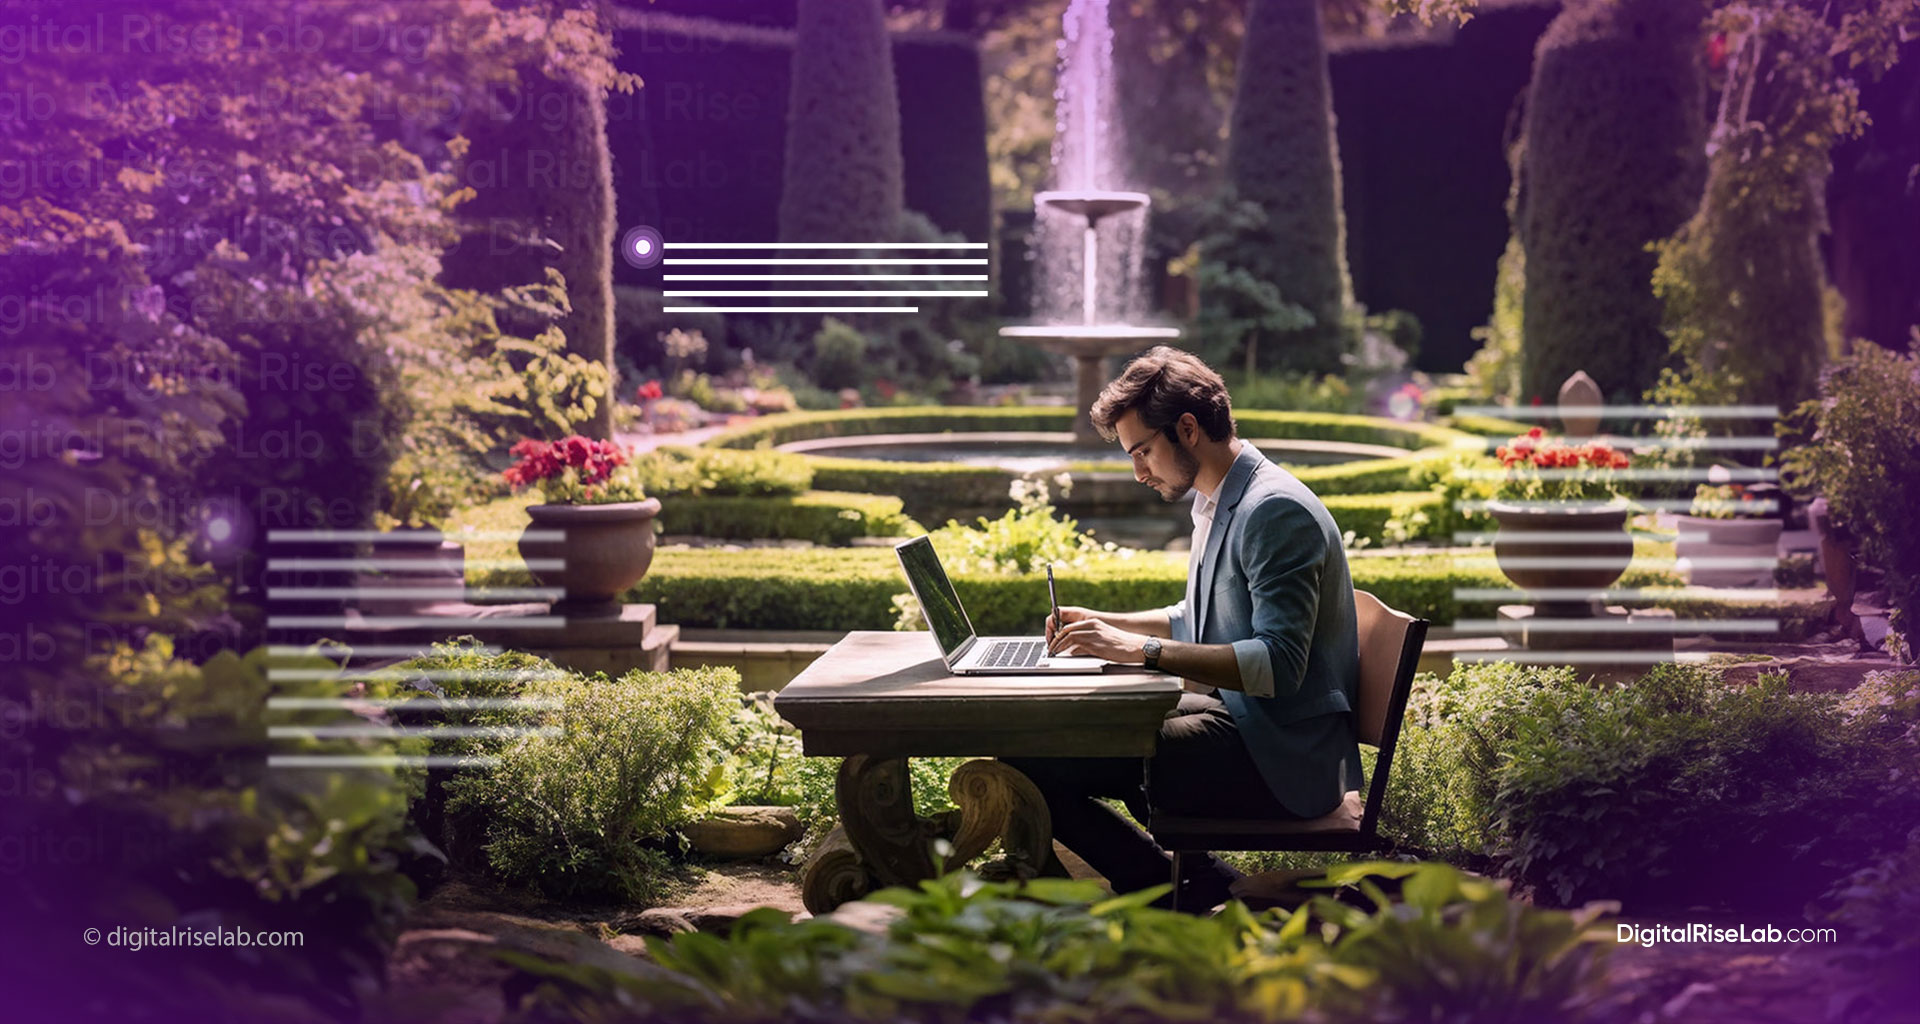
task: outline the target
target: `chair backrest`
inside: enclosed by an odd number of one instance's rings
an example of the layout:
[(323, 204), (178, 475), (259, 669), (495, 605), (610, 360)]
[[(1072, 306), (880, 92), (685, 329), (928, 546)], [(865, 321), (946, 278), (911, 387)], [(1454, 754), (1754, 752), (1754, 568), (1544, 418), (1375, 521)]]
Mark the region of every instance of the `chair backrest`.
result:
[(1359, 638), (1359, 677), (1355, 720), (1359, 741), (1379, 749), (1362, 822), (1362, 833), (1372, 834), (1385, 796), (1391, 764), (1429, 623), (1387, 606), (1371, 593), (1355, 590), (1355, 607)]

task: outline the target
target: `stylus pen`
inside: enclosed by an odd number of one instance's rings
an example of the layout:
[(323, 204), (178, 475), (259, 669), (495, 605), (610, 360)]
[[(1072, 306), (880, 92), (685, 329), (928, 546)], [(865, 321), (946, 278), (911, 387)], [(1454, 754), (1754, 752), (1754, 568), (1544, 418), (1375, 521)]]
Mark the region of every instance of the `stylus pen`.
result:
[[(1061, 620), (1053, 569), (1050, 563), (1047, 567), (1047, 577), (1050, 600), (1052, 607), (1052, 616), (1055, 626), (1057, 636), (1059, 630), (1065, 625)], [(1050, 656), (1053, 652), (1051, 638), (1046, 651)]]

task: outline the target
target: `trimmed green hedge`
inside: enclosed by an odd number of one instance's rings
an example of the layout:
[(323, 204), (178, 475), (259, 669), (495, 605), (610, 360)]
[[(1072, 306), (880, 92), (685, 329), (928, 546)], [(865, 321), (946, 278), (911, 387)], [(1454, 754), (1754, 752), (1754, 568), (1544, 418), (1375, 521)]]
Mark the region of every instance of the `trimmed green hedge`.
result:
[(814, 484), (818, 489), (898, 496), (910, 509), (923, 510), (930, 508), (1012, 507), (1008, 486), (1019, 474), (998, 468), (949, 463), (899, 462), (820, 456), (808, 458), (814, 470)]
[[(879, 433), (927, 433), (995, 431), (1069, 431), (1076, 410), (1066, 407), (903, 407), (787, 413), (764, 417), (715, 437), (706, 443), (715, 447), (749, 448), (830, 437), (848, 437)], [(1239, 436), (1250, 438), (1293, 438), (1377, 444), (1413, 449), (1450, 445), (1471, 434), (1444, 426), (1353, 415), (1256, 410), (1235, 410)]]
[(682, 496), (663, 501), (659, 519), (663, 533), (730, 539), (795, 539), (826, 545), (843, 545), (855, 537), (906, 537), (921, 531), (919, 525), (903, 514), (901, 498), (880, 495), (815, 490), (795, 496), (771, 497), (713, 496), (705, 497)]
[(1431, 491), (1371, 493), (1328, 495), (1322, 499), (1336, 523), (1344, 531), (1353, 531), (1358, 538), (1366, 538), (1376, 545), (1385, 544), (1384, 529), (1388, 520), (1398, 515), (1419, 510), (1428, 510), (1430, 526), (1419, 535), (1420, 539), (1446, 540), (1448, 521), (1443, 517), (1445, 498)]
[[(629, 601), (658, 603), (661, 620), (691, 627), (790, 630), (891, 629), (895, 619), (891, 598), (907, 589), (892, 551), (866, 548), (794, 550), (764, 549), (740, 551), (661, 548), (647, 577), (626, 594)], [(1455, 601), (1456, 587), (1510, 587), (1498, 570), (1457, 564), (1451, 555), (1357, 558), (1349, 561), (1354, 584), (1398, 609), (1443, 625), (1461, 618), (1492, 618), (1500, 601)], [(1185, 554), (1157, 552), (1060, 577), (1059, 588), (1062, 602), (1109, 609), (1151, 608), (1171, 604), (1184, 595), (1187, 560)], [(953, 581), (981, 633), (1031, 633), (1043, 619), (1049, 604), (1044, 580), (1032, 577), (960, 577)], [(1669, 570), (1629, 569), (1619, 587), (1679, 586), (1679, 578)], [(1709, 602), (1688, 602), (1690, 616)]]
[(1450, 417), (1448, 422), (1453, 429), (1485, 438), (1495, 438), (1506, 439), (1526, 432), (1534, 425), (1546, 425), (1543, 420), (1528, 423), (1487, 416), (1471, 415)]

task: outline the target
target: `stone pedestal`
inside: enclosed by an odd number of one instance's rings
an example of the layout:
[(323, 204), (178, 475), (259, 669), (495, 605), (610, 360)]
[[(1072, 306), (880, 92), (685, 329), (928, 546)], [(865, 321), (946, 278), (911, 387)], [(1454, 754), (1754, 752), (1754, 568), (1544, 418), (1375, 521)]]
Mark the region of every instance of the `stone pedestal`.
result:
[[(668, 670), (671, 647), (679, 634), (679, 626), (658, 623), (656, 606), (649, 604), (624, 604), (618, 617), (576, 619), (559, 616), (565, 623), (553, 629), (513, 629), (502, 622), (496, 629), (489, 626), (501, 620), (482, 620), (474, 624), (473, 635), (490, 644), (526, 651), (541, 656), (568, 670), (585, 673), (604, 672), (612, 678), (635, 669), (658, 672)], [(536, 605), (544, 614), (546, 607)]]
[[(614, 677), (631, 670), (664, 671), (668, 669), (671, 648), (679, 634), (679, 626), (658, 623), (654, 604), (627, 604), (617, 617), (574, 619), (552, 613), (548, 603), (476, 605), (459, 602), (442, 602), (421, 607), (408, 617), (372, 617), (349, 612), (341, 639), (354, 646), (378, 647), (384, 652), (411, 647), (423, 652), (433, 642), (469, 635), (491, 646), (528, 652), (548, 659), (563, 668), (583, 673), (602, 672)], [(399, 661), (399, 656), (373, 658), (377, 661)]]
[(1565, 664), (1574, 667), (1577, 673), (1606, 681), (1635, 678), (1645, 673), (1652, 664), (1674, 660), (1675, 613), (1670, 609), (1628, 609), (1618, 605), (1607, 606), (1586, 618), (1552, 618), (1541, 615), (1532, 605), (1503, 605), (1497, 610), (1501, 635), (1516, 646), (1511, 660), (1533, 664)]

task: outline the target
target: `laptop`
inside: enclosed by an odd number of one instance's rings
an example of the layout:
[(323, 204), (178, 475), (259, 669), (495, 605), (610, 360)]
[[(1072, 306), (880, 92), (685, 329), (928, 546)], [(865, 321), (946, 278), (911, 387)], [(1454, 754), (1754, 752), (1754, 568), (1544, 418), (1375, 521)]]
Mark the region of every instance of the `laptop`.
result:
[(1100, 658), (1047, 656), (1045, 636), (1005, 637), (978, 637), (928, 537), (923, 536), (897, 544), (895, 550), (950, 672), (956, 675), (990, 675), (1081, 674), (1102, 672), (1109, 662)]

